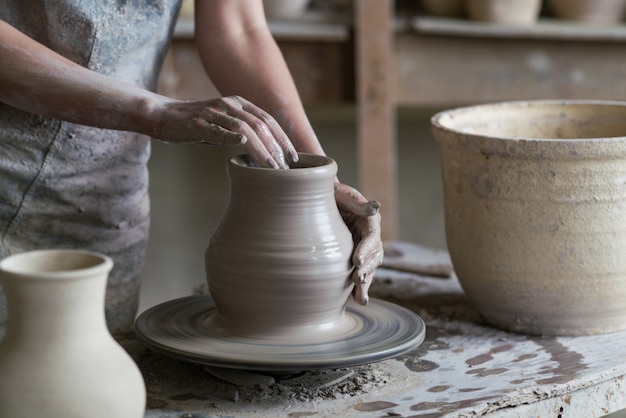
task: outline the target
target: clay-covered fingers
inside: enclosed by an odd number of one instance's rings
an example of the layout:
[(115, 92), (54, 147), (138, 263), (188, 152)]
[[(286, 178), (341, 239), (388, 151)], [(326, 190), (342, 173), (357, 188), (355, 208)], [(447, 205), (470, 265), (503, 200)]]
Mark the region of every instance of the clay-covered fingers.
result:
[(375, 215), (371, 215), (364, 219), (360, 218), (357, 222), (357, 235), (361, 237), (354, 250), (352, 260), (354, 268), (352, 275), (352, 279), (355, 285), (355, 290), (354, 297), (357, 302), (364, 305), (368, 303), (368, 290), (372, 283), (375, 271), (382, 263), (384, 255), (384, 251), (380, 234), (380, 214), (376, 213)]
[(380, 204), (375, 201), (369, 201), (357, 190), (349, 186), (339, 183), (335, 183), (335, 195), (338, 206), (346, 224), (352, 233), (355, 244), (352, 258), (353, 268), (352, 279), (355, 285), (354, 298), (359, 304), (368, 304), (368, 291), (373, 279), (375, 270), (382, 263), (384, 252), (381, 237), (381, 217), (379, 212)]
[(241, 108), (240, 119), (245, 123), (241, 125), (242, 130), (240, 132), (249, 138), (245, 145), (246, 149), (256, 163), (264, 167), (279, 168), (288, 168), (289, 164), (298, 160), (298, 154), (293, 144), (277, 121), (268, 113), (250, 102), (240, 97), (236, 96), (223, 99), (226, 103), (231, 104), (235, 110)]
[(380, 203), (374, 200), (368, 200), (357, 190), (352, 187), (342, 183), (336, 182), (335, 185), (335, 197), (340, 209), (361, 217), (366, 217), (374, 215), (378, 213), (380, 208)]
[(369, 296), (368, 294), (370, 285), (372, 284), (373, 274), (363, 283), (359, 285), (355, 285), (353, 292), (353, 298), (358, 304), (363, 305), (367, 305), (369, 302)]
[(216, 108), (207, 109), (206, 116), (208, 122), (222, 127), (229, 131), (238, 133), (246, 138), (244, 146), (253, 161), (261, 167), (274, 168), (288, 168), (289, 162), (297, 160), (297, 153), (291, 142), (278, 123), (269, 114), (243, 98), (236, 96), (223, 98)]
[(297, 161), (298, 155), (291, 141), (276, 120), (269, 114), (250, 102), (238, 96), (227, 97), (203, 101), (179, 101), (169, 104), (168, 110), (162, 113), (164, 129), (155, 137), (168, 142), (181, 143), (193, 143), (232, 146), (244, 146), (253, 161), (259, 166), (271, 168), (287, 168), (291, 162)]

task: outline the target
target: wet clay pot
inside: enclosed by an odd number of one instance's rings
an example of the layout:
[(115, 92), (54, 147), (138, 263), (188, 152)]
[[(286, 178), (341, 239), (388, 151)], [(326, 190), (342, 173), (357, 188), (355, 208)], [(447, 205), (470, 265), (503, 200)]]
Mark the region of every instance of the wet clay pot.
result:
[(84, 417), (99, 418), (141, 418), (144, 414), (146, 395), (143, 378), (135, 363), (110, 334), (106, 325), (104, 305), (106, 282), (113, 263), (109, 257), (94, 253), (71, 250), (40, 250), (10, 256), (0, 261), (0, 277), (6, 293), (8, 308), (8, 324), (6, 333), (0, 345), (0, 417), (80, 418)]
[(293, 339), (298, 336), (303, 339), (315, 340), (326, 332), (336, 332), (344, 326), (345, 308), (353, 286), (350, 282), (352, 237), (337, 208), (334, 196), (334, 182), (338, 165), (329, 157), (300, 153), (300, 161), (287, 170), (253, 167), (245, 156), (235, 157), (229, 161), (230, 195), (228, 206), (218, 226), (212, 235), (206, 253), (206, 272), (210, 292), (216, 304), (217, 314), (211, 318), (211, 326), (228, 334), (268, 340)]
[(595, 101), (522, 101), (474, 106), (441, 112), (432, 118), (432, 128), (440, 150), (444, 190), (446, 237), (454, 268), (469, 300), (490, 323), (508, 330), (540, 335), (578, 335), (602, 333), (626, 329), (626, 142), (626, 103)]

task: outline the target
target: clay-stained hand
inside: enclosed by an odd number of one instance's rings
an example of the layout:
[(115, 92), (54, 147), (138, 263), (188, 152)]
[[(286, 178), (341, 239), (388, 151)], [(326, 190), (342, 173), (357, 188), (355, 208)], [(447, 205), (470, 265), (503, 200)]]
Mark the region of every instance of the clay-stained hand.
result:
[(161, 109), (155, 112), (157, 127), (154, 131), (153, 137), (169, 143), (191, 143), (233, 146), (244, 146), (246, 151), (257, 165), (268, 168), (288, 168), (290, 163), (298, 160), (298, 154), (291, 141), (275, 119), (271, 115), (240, 96), (231, 96), (201, 101), (167, 101)]
[(352, 259), (354, 267), (352, 277), (355, 287), (353, 295), (355, 300), (361, 305), (365, 305), (369, 302), (368, 290), (372, 283), (376, 268), (382, 264), (384, 254), (381, 236), (381, 217), (379, 212), (380, 204), (375, 201), (369, 201), (359, 192), (355, 189), (342, 183), (335, 182), (335, 198), (339, 209), (347, 226), (351, 230), (355, 244)]

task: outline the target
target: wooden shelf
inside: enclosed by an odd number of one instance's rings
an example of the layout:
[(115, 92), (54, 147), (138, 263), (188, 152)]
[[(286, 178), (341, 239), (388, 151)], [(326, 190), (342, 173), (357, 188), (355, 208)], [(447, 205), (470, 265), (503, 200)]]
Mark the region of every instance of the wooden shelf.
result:
[[(371, 81), (358, 84), (356, 95), (358, 108), (358, 143), (362, 150), (358, 159), (362, 167), (359, 178), (362, 191), (373, 198), (384, 200), (383, 238), (396, 239), (398, 228), (396, 180), (395, 110), (397, 106), (441, 108), (496, 101), (544, 99), (597, 99), (626, 100), (626, 85), (622, 82), (626, 77), (626, 25), (593, 25), (543, 18), (535, 25), (527, 27), (502, 25), (419, 15), (415, 13), (384, 13), (393, 9), (398, 0), (354, 0), (357, 10), (355, 22), (355, 43), (359, 46), (356, 70), (358, 79)], [(388, 51), (379, 52), (377, 56), (368, 52), (372, 45), (385, 45)], [(379, 65), (385, 59), (392, 61), (389, 66)], [(388, 85), (385, 81), (374, 84), (375, 80), (392, 80)], [(388, 142), (384, 147), (378, 142)]]
[(523, 39), (577, 41), (590, 41), (597, 42), (601, 41), (618, 42), (626, 41), (626, 25), (599, 25), (585, 24), (554, 19), (540, 19), (536, 25), (530, 26), (519, 26), (485, 23), (459, 19), (449, 19), (426, 16), (421, 16), (410, 19), (410, 27), (419, 35), (492, 38), (493, 39)]
[[(351, 36), (352, 22), (340, 16), (330, 16), (325, 14), (312, 12), (306, 14), (299, 19), (279, 21), (268, 21), (270, 30), (274, 36), (278, 41), (330, 42), (347, 42), (351, 40)], [(192, 39), (194, 36), (194, 22), (192, 18), (186, 17), (178, 19), (174, 32), (174, 39)]]

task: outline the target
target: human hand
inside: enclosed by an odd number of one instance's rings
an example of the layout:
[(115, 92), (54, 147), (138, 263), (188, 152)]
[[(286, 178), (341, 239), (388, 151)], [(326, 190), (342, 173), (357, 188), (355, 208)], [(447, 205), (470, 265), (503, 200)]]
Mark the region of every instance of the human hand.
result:
[(352, 233), (355, 244), (352, 259), (354, 270), (352, 274), (352, 279), (355, 285), (353, 296), (357, 303), (365, 305), (369, 302), (368, 290), (372, 283), (375, 269), (382, 264), (384, 253), (381, 235), (381, 217), (379, 212), (380, 204), (376, 201), (369, 201), (359, 192), (355, 189), (342, 183), (335, 182), (335, 198), (339, 209), (344, 221)]
[(243, 146), (254, 162), (261, 167), (272, 168), (288, 168), (290, 163), (298, 160), (298, 154), (291, 141), (275, 119), (271, 115), (240, 96), (231, 96), (201, 101), (167, 101), (163, 108), (156, 112), (157, 127), (152, 136), (167, 143), (192, 143), (231, 146)]

